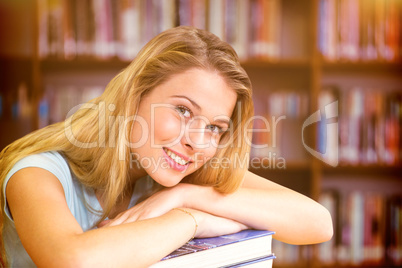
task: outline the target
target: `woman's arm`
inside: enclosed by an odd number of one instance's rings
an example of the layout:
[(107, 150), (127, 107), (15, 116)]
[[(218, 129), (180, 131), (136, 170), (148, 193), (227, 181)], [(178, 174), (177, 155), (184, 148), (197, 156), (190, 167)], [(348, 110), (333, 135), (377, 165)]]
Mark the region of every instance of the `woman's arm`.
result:
[[(35, 263), (39, 266), (50, 267), (54, 266), (95, 267), (127, 266), (136, 267), (146, 267), (162, 258), (189, 240), (194, 235), (195, 225), (192, 217), (178, 210), (170, 210), (166, 213), (158, 217), (124, 224), (96, 229), (84, 232), (71, 213), (67, 205), (62, 186), (56, 177), (48, 171), (38, 168), (25, 168), (14, 174), (7, 186), (7, 200), (20, 238), (24, 247)], [(218, 223), (234, 231), (240, 229), (240, 225), (222, 218), (212, 217), (205, 213), (189, 209), (197, 219), (199, 225), (197, 235), (215, 235), (214, 233), (208, 234), (208, 230)]]
[(200, 210), (220, 216), (232, 219), (242, 223), (250, 227), (258, 229), (268, 229), (276, 232), (275, 238), (284, 242), (294, 244), (307, 244), (323, 242), (331, 239), (333, 233), (332, 220), (328, 210), (318, 203), (311, 199), (294, 191), (251, 173), (247, 171), (242, 187), (237, 192), (228, 195), (224, 195), (217, 192), (210, 187), (203, 187), (185, 184), (181, 185), (184, 198), (184, 206)]
[(278, 240), (292, 244), (308, 244), (324, 242), (332, 238), (333, 231), (331, 215), (323, 206), (311, 199), (294, 191), (247, 171), (242, 187), (234, 193), (225, 195), (217, 192), (211, 187), (205, 187), (196, 185), (181, 183), (174, 187), (165, 189), (155, 194), (146, 200), (121, 214), (107, 225), (115, 225), (140, 219), (162, 215), (174, 207), (187, 207), (236, 221), (252, 228), (272, 230), (277, 233), (273, 236)]

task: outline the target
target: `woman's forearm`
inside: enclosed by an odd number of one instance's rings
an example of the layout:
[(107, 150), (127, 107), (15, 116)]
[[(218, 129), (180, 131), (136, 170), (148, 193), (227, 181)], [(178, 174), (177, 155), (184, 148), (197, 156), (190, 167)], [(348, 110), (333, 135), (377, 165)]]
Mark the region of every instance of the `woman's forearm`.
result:
[(255, 189), (243, 187), (233, 194), (224, 195), (217, 192), (211, 187), (203, 187), (192, 185), (185, 185), (187, 196), (185, 206), (211, 213), (215, 215), (232, 219), (242, 223), (252, 228), (276, 231), (275, 238), (282, 241), (293, 244), (304, 244), (317, 243), (329, 240), (332, 235), (332, 224), (331, 217), (327, 210), (319, 204), (309, 198), (295, 192), (286, 188), (264, 189)]
[[(162, 216), (155, 218), (92, 230), (75, 236), (74, 238), (69, 240), (71, 247), (71, 251), (66, 251), (69, 255), (64, 265), (78, 267), (123, 267), (127, 266), (134, 267), (147, 267), (156, 262), (186, 242), (193, 236), (195, 226), (192, 218), (180, 211), (174, 210)], [(53, 258), (56, 262), (55, 265), (59, 266), (61, 258)]]

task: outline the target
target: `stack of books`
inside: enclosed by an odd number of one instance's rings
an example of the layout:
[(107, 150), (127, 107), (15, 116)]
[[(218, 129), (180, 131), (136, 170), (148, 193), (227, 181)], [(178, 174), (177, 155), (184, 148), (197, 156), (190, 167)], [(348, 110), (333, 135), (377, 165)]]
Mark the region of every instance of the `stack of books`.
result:
[(217, 267), (225, 268), (246, 267), (248, 268), (253, 267), (272, 267), (272, 263), (275, 257), (271, 250), (273, 232), (260, 230), (243, 230), (243, 231), (233, 234), (216, 237), (193, 239), (164, 258), (160, 261), (149, 267), (154, 268), (161, 268), (170, 267), (181, 268), (190, 267), (194, 268)]

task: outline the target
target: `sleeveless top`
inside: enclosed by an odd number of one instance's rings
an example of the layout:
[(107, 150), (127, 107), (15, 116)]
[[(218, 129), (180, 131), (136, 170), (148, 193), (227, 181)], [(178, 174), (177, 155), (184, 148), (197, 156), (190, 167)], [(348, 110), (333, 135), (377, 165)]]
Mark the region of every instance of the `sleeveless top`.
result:
[[(5, 213), (4, 222), (3, 236), (6, 253), (10, 267), (36, 267), (22, 245), (19, 237), (16, 231), (15, 225), (7, 205), (6, 198), (6, 187), (12, 175), (23, 168), (30, 167), (36, 167), (44, 169), (52, 173), (60, 182), (64, 190), (67, 204), (71, 212), (83, 230), (84, 232), (96, 227), (95, 225), (100, 218), (102, 209), (97, 199), (93, 190), (83, 186), (77, 179), (71, 171), (67, 162), (59, 152), (46, 152), (25, 157), (16, 163), (7, 175), (2, 185), (5, 208), (3, 208)], [(150, 194), (162, 186), (157, 183), (149, 176), (145, 176), (136, 182), (129, 206), (130, 207), (134, 206), (141, 198)]]

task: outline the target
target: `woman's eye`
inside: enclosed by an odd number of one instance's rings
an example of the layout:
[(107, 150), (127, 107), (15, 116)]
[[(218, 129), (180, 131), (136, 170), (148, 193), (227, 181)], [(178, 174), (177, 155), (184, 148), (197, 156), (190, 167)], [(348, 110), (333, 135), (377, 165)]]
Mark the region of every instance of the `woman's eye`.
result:
[(186, 107), (182, 106), (178, 106), (177, 108), (178, 112), (182, 114), (184, 117), (189, 118), (193, 115), (192, 114), (191, 110)]
[(213, 133), (218, 134), (219, 134), (223, 132), (221, 127), (214, 125), (209, 125), (205, 127), (207, 128), (207, 129)]

